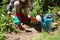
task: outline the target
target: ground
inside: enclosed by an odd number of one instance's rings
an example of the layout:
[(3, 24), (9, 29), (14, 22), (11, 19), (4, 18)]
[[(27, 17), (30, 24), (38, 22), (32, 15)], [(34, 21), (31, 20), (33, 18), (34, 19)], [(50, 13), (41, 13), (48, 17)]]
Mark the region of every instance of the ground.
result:
[[(31, 37), (34, 38), (34, 40), (35, 40), (35, 38), (37, 38), (38, 37), (39, 39), (40, 35), (42, 35), (43, 32), (39, 32), (39, 31), (37, 31), (35, 28), (32, 27), (30, 29), (33, 32), (25, 32), (25, 31), (21, 31), (17, 33), (14, 33), (14, 32), (8, 33), (8, 32), (5, 32), (6, 40), (30, 40)], [(33, 39), (31, 39), (31, 40), (33, 40)], [(43, 36), (44, 36), (44, 33)], [(36, 37), (34, 38), (34, 37)], [(45, 34), (46, 35), (46, 34)]]
[(32, 28), (33, 31), (32, 32), (28, 32), (22, 31), (16, 34), (12, 32), (13, 33), (5, 33), (5, 34), (7, 38), (6, 40), (29, 40), (29, 38), (33, 36), (37, 36), (40, 35), (40, 32), (38, 32), (34, 29)]

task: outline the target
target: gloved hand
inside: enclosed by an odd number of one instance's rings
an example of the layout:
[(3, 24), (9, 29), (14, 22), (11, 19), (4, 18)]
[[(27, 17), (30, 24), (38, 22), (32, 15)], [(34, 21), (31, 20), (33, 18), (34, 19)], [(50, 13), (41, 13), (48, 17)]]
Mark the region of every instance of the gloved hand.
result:
[(41, 16), (39, 15), (37, 15), (36, 18), (37, 21), (41, 21)]
[(17, 18), (19, 17), (11, 15), (12, 18), (13, 16), (13, 23), (16, 25), (21, 25), (23, 23)]

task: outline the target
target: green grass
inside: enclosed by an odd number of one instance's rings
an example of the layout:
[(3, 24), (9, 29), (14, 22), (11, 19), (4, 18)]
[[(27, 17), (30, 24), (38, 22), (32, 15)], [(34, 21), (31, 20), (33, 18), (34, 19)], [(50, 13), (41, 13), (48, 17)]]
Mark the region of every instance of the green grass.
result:
[(53, 35), (49, 34), (47, 32), (43, 32), (39, 35), (41, 36), (33, 36), (29, 39), (32, 40), (60, 40), (60, 27), (59, 29), (55, 31)]

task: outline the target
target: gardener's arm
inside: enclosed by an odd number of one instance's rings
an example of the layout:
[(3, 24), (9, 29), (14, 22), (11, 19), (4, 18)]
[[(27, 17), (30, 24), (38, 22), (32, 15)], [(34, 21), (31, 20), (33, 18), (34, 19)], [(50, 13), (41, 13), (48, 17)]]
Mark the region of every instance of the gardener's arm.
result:
[(17, 0), (11, 0), (8, 6), (7, 7), (7, 11), (9, 15), (11, 14), (12, 10), (13, 6), (14, 8), (14, 2)]
[(7, 8), (8, 9), (6, 10), (11, 12), (13, 7), (14, 7), (14, 2), (17, 0), (11, 0)]

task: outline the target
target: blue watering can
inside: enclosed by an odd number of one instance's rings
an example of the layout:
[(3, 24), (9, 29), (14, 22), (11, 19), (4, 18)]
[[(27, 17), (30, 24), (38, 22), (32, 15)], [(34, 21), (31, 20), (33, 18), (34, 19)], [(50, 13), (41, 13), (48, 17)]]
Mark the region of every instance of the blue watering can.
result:
[(42, 27), (45, 28), (45, 29), (47, 32), (52, 28), (50, 27), (53, 19), (52, 16), (52, 14), (46, 14), (41, 23), (42, 23)]
[(13, 23), (16, 25), (21, 25), (22, 22), (19, 20), (17, 16), (16, 15), (13, 19)]

